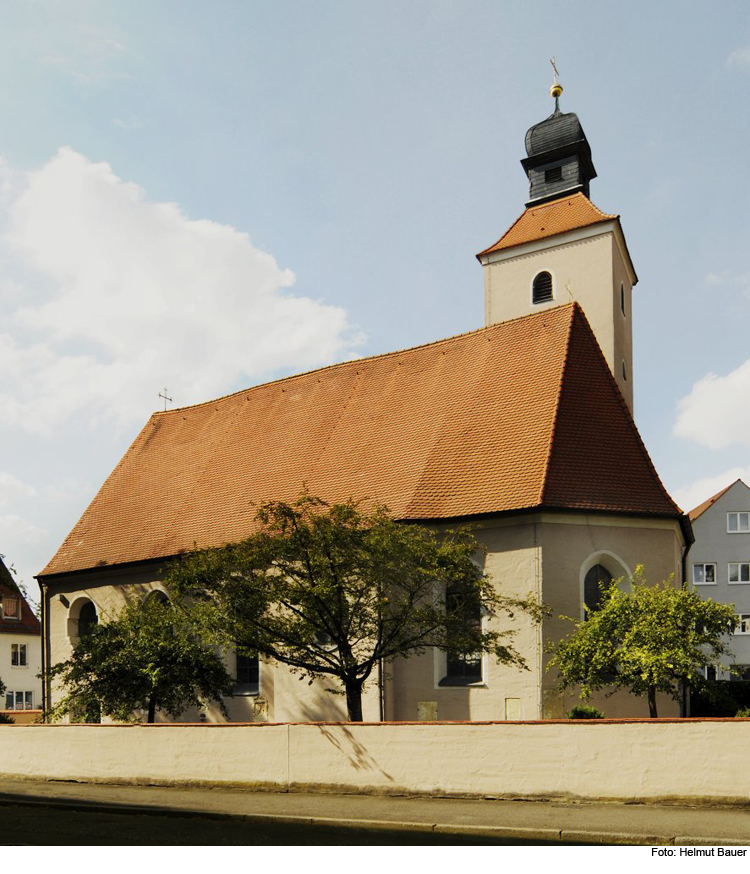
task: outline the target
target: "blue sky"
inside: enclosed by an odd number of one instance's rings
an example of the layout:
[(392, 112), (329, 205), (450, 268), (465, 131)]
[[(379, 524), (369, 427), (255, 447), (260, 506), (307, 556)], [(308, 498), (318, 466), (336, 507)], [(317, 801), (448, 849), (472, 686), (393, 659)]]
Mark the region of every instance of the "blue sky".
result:
[(181, 406), (272, 378), (350, 357), (409, 347), (482, 325), (482, 275), (474, 254), (498, 238), (523, 209), (528, 187), (520, 165), (525, 130), (551, 112), (549, 56), (557, 57), (565, 110), (580, 114), (599, 175), (590, 196), (602, 210), (619, 213), (640, 280), (634, 291), (635, 417), (661, 476), (686, 510), (739, 475), (750, 478), (750, 269), (747, 265), (750, 17), (746, 2), (723, 2), (709, 10), (677, 3), (427, 1), (244, 2), (30, 0), (4, 4), (0, 51), (0, 401), (0, 548), (27, 583), (45, 564), (152, 411), (164, 386)]

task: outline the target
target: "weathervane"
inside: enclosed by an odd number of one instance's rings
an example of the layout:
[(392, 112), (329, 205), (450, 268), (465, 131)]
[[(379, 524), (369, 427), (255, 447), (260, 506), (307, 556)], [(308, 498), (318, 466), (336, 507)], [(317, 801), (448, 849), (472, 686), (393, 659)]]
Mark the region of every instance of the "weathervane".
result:
[(559, 98), (563, 91), (563, 87), (558, 82), (558, 76), (559, 74), (556, 65), (554, 56), (550, 60), (554, 75), (554, 82), (550, 89), (550, 94), (555, 100), (555, 114), (559, 114), (560, 110), (559, 103)]
[(167, 392), (167, 388), (165, 386), (163, 395), (161, 392), (157, 395), (164, 400), (164, 410), (166, 413), (167, 407), (167, 402), (173, 402), (172, 398), (168, 396)]

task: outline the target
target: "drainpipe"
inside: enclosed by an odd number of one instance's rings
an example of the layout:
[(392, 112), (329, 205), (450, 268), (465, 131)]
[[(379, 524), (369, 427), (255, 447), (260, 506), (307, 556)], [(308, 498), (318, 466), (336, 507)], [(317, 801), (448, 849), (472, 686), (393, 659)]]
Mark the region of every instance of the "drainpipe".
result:
[[(680, 526), (683, 534), (684, 542), (681, 559), (681, 586), (684, 590), (688, 588), (687, 557), (690, 549), (695, 541), (694, 535), (691, 523), (688, 516), (683, 514), (680, 518)], [(688, 682), (684, 677), (681, 683), (682, 691), (680, 702), (680, 718), (688, 718), (690, 714), (690, 687)]]
[(42, 686), (42, 701), (43, 719), (46, 723), (48, 689), (47, 684), (46, 668), (47, 662), (47, 627), (48, 623), (47, 598), (47, 594), (44, 582), (37, 580), (40, 589), (41, 623), (41, 664)]

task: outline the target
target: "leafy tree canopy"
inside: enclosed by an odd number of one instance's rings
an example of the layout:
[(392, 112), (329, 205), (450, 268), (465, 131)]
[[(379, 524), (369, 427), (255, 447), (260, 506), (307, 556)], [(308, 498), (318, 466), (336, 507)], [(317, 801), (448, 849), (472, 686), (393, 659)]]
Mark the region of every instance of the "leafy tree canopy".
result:
[[(466, 619), (484, 612), (489, 618), (523, 611), (538, 620), (541, 608), (531, 599), (519, 599), (499, 594), (474, 560), (480, 547), (466, 528), (438, 533), (420, 525), (397, 523), (382, 505), (366, 511), (353, 501), (331, 505), (304, 492), (294, 503), (268, 502), (257, 513), (258, 531), (241, 543), (198, 551), (176, 562), (165, 577), (168, 587), (195, 603), (205, 632), (215, 642), (232, 647), (242, 654), (278, 660), (309, 678), (334, 677), (346, 695), (349, 719), (362, 720), (361, 692), (379, 661), (411, 656), (433, 646), (466, 653), (488, 652), (502, 663), (526, 666), (512, 642), (513, 630), (490, 630)], [(452, 591), (452, 610), (445, 611), (446, 590)]]
[(607, 687), (626, 688), (636, 696), (648, 695), (650, 717), (657, 717), (656, 692), (667, 693), (678, 701), (683, 683), (699, 678), (705, 664), (717, 664), (721, 657), (730, 653), (725, 637), (735, 629), (736, 619), (733, 606), (714, 603), (685, 588), (676, 588), (670, 580), (658, 585), (648, 585), (643, 576), (642, 567), (638, 567), (626, 592), (616, 580), (604, 587), (599, 609), (587, 612), (585, 620), (576, 621), (573, 632), (553, 648), (553, 654), (546, 667), (558, 669), (561, 688), (580, 686), (581, 698), (588, 699), (593, 691)]
[(191, 706), (201, 707), (209, 700), (216, 701), (226, 715), (221, 695), (230, 694), (233, 682), (219, 656), (203, 642), (182, 611), (168, 602), (151, 597), (143, 603), (129, 605), (113, 620), (93, 626), (77, 643), (70, 658), (52, 667), (49, 676), (63, 683), (66, 695), (49, 715), (53, 720), (67, 714), (79, 721), (97, 721), (103, 715), (119, 721), (131, 721), (135, 711), (146, 710), (148, 722), (153, 722), (158, 708), (175, 718)]

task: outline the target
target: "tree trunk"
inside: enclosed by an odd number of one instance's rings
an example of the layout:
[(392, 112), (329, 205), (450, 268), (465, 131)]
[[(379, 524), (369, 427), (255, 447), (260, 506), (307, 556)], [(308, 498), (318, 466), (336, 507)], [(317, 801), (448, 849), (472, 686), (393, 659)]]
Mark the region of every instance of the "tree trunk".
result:
[(147, 723), (154, 723), (155, 721), (156, 706), (157, 704), (156, 696), (152, 695), (149, 700)]
[(352, 679), (346, 678), (344, 681), (346, 693), (346, 697), (348, 716), (349, 721), (356, 722), (362, 722), (362, 690), (363, 682), (359, 679)]
[(658, 718), (656, 698), (656, 690), (655, 686), (648, 686), (648, 696), (649, 712), (650, 718)]

